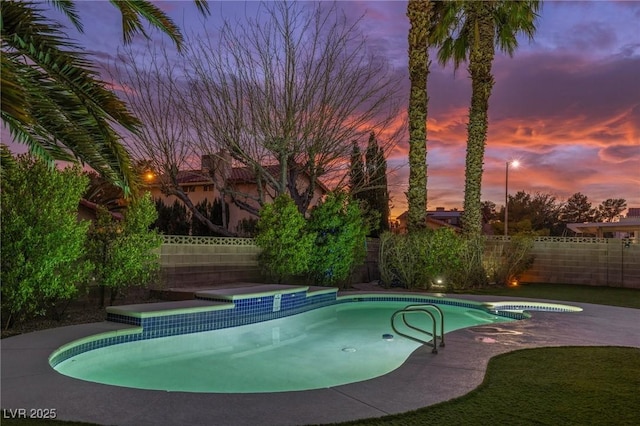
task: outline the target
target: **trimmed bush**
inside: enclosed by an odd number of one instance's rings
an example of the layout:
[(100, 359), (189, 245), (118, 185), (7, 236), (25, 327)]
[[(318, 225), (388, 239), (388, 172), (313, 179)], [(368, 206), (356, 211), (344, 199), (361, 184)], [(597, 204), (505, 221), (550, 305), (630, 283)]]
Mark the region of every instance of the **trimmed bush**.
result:
[(310, 234), (315, 235), (315, 242), (309, 267), (310, 276), (315, 284), (332, 286), (345, 283), (350, 276), (355, 266), (362, 263), (366, 256), (366, 237), (367, 229), (364, 222), (363, 215), (358, 202), (351, 200), (346, 194), (338, 192), (329, 194), (324, 202), (312, 210), (308, 225)]
[(127, 288), (136, 286), (141, 287), (147, 286), (156, 280), (160, 269), (158, 249), (163, 241), (157, 230), (149, 230), (150, 225), (157, 219), (157, 213), (151, 195), (147, 193), (127, 206), (123, 221), (118, 221), (102, 206), (98, 207), (97, 220), (90, 228), (88, 246), (88, 254), (95, 267), (94, 276), (95, 282), (102, 288), (100, 304), (104, 306), (104, 292), (106, 288), (110, 289), (112, 304), (118, 294)]
[(79, 201), (88, 184), (88, 178), (83, 176), (79, 167), (71, 167), (61, 170), (49, 167), (45, 162), (26, 155), (20, 156), (13, 162), (9, 154), (3, 152), (1, 191), (1, 238), (2, 242), (0, 274), (3, 318), (7, 325), (16, 320), (22, 320), (45, 314), (59, 302), (67, 301), (77, 294), (78, 286), (87, 281), (92, 266), (84, 259), (88, 222), (79, 222), (77, 217)]
[(315, 239), (315, 234), (307, 232), (305, 219), (298, 210), (293, 200), (287, 195), (279, 195), (272, 204), (267, 204), (261, 209), (260, 216), (257, 226), (257, 234), (255, 242), (262, 250), (259, 256), (259, 262), (265, 274), (279, 283), (290, 277), (307, 273)]
[(381, 277), (384, 285), (399, 285), (409, 288), (415, 288), (428, 289), (439, 280), (450, 286), (453, 280), (459, 279), (463, 261), (461, 254), (464, 248), (464, 241), (453, 231), (446, 228), (435, 230), (424, 230), (407, 234), (396, 235), (388, 233), (381, 234), (380, 245), (380, 256), (379, 261)]

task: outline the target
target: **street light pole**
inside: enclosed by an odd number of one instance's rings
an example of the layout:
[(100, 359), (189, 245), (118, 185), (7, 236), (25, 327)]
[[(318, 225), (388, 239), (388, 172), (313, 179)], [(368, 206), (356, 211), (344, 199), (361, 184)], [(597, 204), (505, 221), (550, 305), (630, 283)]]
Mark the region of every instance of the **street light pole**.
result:
[(504, 233), (504, 237), (508, 236), (508, 183), (509, 165), (511, 164), (516, 169), (519, 165), (519, 161), (515, 160), (511, 162), (507, 161), (506, 163), (505, 186), (505, 214)]

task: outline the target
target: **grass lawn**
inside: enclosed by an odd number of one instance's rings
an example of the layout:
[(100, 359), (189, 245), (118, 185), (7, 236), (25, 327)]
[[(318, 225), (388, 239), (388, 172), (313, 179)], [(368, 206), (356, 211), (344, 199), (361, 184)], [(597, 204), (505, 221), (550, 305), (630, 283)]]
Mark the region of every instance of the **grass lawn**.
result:
[[(344, 423), (341, 425), (377, 425), (420, 426), (429, 424), (446, 425), (493, 425), (497, 424), (530, 425), (640, 425), (640, 348), (604, 347), (560, 347), (550, 348), (525, 349), (497, 356), (490, 360), (484, 381), (477, 389), (462, 397), (414, 411), (397, 415)], [(488, 289), (474, 292), (477, 294), (488, 294), (506, 297), (524, 297), (640, 308), (640, 290), (599, 287), (541, 284), (525, 284), (517, 287)], [(2, 418), (2, 425), (55, 425), (78, 426), (87, 424), (74, 422), (19, 420)]]
[(509, 297), (521, 297), (580, 302), (625, 307), (640, 309), (640, 290), (627, 288), (601, 287), (576, 285), (535, 283), (527, 283), (512, 287), (497, 287), (478, 290), (465, 293), (469, 294), (495, 295)]
[(550, 348), (525, 349), (495, 357), (490, 360), (485, 380), (478, 388), (462, 397), (446, 402), (403, 414), (346, 423), (341, 425), (381, 425), (414, 426), (431, 424), (444, 425), (496, 425), (500, 424), (525, 425), (640, 425), (640, 348), (602, 347), (563, 347)]

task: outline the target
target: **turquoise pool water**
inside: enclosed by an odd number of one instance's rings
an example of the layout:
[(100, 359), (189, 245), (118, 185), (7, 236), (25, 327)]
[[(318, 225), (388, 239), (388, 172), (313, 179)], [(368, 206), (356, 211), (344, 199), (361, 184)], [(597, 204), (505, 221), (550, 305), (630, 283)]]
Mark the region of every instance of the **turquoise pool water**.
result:
[[(58, 364), (55, 369), (64, 375), (88, 381), (126, 387), (170, 391), (213, 393), (249, 393), (295, 391), (323, 388), (366, 380), (386, 374), (396, 369), (419, 347), (419, 343), (397, 335), (391, 328), (390, 319), (394, 312), (406, 306), (407, 302), (358, 302), (338, 304), (283, 318), (239, 327), (132, 342), (110, 346), (82, 353)], [(439, 305), (445, 314), (445, 332), (476, 325), (512, 321), (509, 319), (476, 309)], [(411, 318), (411, 323), (431, 330), (431, 321), (426, 316)], [(383, 339), (383, 334), (394, 334), (393, 339)], [(439, 354), (433, 356), (447, 356), (445, 347)]]

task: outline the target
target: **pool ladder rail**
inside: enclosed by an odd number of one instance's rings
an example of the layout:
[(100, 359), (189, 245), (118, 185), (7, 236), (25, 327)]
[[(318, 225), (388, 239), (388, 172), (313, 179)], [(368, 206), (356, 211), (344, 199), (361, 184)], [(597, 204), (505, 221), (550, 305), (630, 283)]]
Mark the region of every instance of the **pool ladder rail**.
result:
[[(391, 327), (397, 334), (425, 345), (432, 347), (432, 353), (438, 354), (437, 343), (439, 337), (440, 341), (439, 347), (445, 347), (444, 336), (444, 315), (441, 309), (434, 304), (411, 304), (395, 312), (391, 318)], [(433, 325), (432, 333), (409, 323), (406, 317), (411, 315), (415, 316), (416, 314), (420, 315), (424, 315), (431, 318)], [(407, 328), (414, 330), (424, 335), (430, 336), (432, 339), (425, 340), (422, 338), (411, 335), (399, 330), (396, 326), (396, 318), (400, 317)], [(438, 337), (437, 326), (438, 322), (434, 312), (439, 316), (440, 330), (440, 334)]]

